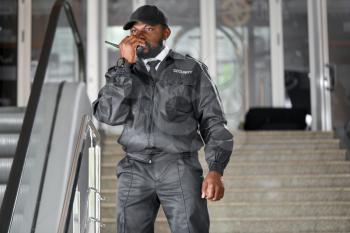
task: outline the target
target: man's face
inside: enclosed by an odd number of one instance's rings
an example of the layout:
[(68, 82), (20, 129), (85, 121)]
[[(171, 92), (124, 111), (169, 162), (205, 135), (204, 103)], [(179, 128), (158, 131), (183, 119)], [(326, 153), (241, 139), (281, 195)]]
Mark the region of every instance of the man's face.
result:
[(140, 22), (136, 22), (130, 30), (130, 34), (137, 37), (145, 40), (146, 42), (146, 46), (142, 51), (138, 52), (138, 56), (142, 58), (147, 58), (156, 56), (162, 49), (163, 47), (163, 40), (167, 39), (167, 38), (170, 34), (170, 29), (161, 25), (151, 25)]

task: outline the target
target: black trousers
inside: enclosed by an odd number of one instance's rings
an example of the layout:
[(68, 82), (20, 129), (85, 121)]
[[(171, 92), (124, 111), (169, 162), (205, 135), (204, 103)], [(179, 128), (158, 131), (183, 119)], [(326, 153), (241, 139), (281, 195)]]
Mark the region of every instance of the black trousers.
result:
[(154, 233), (154, 223), (161, 203), (172, 233), (209, 233), (209, 227), (210, 223), (207, 205), (207, 200), (201, 198), (201, 187), (203, 180), (203, 171), (200, 163), (198, 159), (198, 153), (190, 153), (186, 154), (156, 154), (146, 161), (142, 161), (134, 157), (127, 154), (117, 165), (118, 189), (117, 196), (117, 233)]

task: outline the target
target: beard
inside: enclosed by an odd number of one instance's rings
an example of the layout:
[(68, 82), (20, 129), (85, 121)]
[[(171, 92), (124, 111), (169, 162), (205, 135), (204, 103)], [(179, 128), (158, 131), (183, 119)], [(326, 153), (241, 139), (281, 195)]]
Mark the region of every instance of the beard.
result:
[(146, 42), (146, 49), (145, 47), (139, 48), (137, 48), (136, 53), (138, 57), (144, 59), (153, 58), (157, 56), (163, 49), (164, 47), (163, 40), (162, 40), (160, 41), (159, 41), (156, 47), (152, 47), (150, 43), (148, 42)]

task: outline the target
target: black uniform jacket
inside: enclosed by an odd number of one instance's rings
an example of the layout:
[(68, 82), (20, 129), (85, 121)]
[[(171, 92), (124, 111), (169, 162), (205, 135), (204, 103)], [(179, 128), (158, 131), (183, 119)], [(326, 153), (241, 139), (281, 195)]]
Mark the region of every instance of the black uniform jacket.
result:
[(118, 141), (127, 153), (144, 153), (149, 148), (157, 148), (164, 152), (170, 153), (197, 152), (205, 143), (205, 158), (211, 171), (217, 171), (222, 174), (229, 161), (233, 146), (233, 136), (226, 127), (227, 122), (222, 107), (221, 100), (215, 85), (209, 76), (205, 65), (189, 56), (184, 56), (171, 50), (160, 64), (155, 78), (149, 75), (141, 59), (134, 64), (123, 67), (112, 66), (105, 75), (107, 84), (99, 91), (98, 99), (93, 102), (93, 114), (100, 121), (110, 125), (124, 125), (123, 131)]

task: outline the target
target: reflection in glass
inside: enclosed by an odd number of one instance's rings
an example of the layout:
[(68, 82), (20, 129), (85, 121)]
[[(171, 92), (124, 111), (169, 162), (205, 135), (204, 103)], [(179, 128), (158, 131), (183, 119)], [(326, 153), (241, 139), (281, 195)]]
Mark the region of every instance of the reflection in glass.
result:
[[(77, 64), (75, 64), (77, 57), (72, 33), (70, 31), (68, 23), (64, 15), (63, 8), (62, 10), (60, 18), (54, 41), (53, 48), (51, 52), (50, 62), (47, 75), (51, 76), (49, 80), (54, 82), (68, 80), (72, 81), (74, 76), (68, 79), (68, 75), (77, 75)], [(32, 0), (32, 30), (31, 73), (32, 80), (35, 74), (43, 44), (44, 39), (51, 10), (55, 1), (53, 0)], [(86, 45), (86, 0), (68, 0), (71, 4), (75, 20), (84, 45)]]
[[(334, 89), (331, 96), (332, 106), (332, 115), (333, 127), (341, 138), (347, 138), (347, 143), (349, 148), (350, 142), (350, 76), (349, 78), (350, 70), (350, 12), (349, 1), (339, 0), (334, 0), (330, 1), (327, 1), (327, 6), (328, 12), (327, 16), (328, 20), (329, 52), (329, 62), (331, 71), (334, 81)], [(345, 134), (349, 134), (346, 137)]]
[(217, 64), (217, 83), (222, 99), (224, 108), (229, 124), (229, 128), (237, 129), (246, 110), (250, 107), (263, 106), (267, 106), (271, 105), (271, 89), (270, 66), (270, 46), (268, 12), (268, 0), (250, 1), (224, 0), (220, 0), (216, 2), (216, 34), (217, 52), (216, 56)]
[(307, 9), (307, 1), (291, 0), (291, 1), (282, 1), (283, 13), (283, 33), (284, 55), (285, 78), (286, 100), (286, 107), (301, 108), (306, 109), (311, 114), (310, 97), (310, 81), (308, 76), (309, 70), (308, 28)]
[(58, 29), (57, 28), (52, 49), (46, 74), (47, 76), (46, 80), (51, 82), (72, 81), (78, 81), (77, 55), (74, 38), (64, 12), (61, 12)]

